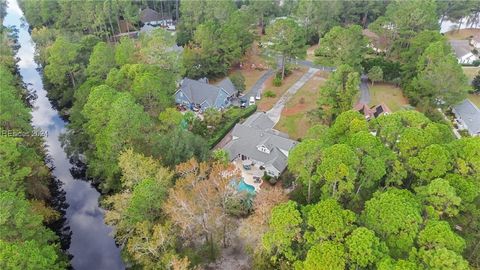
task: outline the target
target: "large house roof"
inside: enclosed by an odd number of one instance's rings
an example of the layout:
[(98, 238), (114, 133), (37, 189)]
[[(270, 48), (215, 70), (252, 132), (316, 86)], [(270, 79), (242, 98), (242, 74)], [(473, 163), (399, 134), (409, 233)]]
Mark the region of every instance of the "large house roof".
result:
[(161, 15), (157, 12), (156, 11), (149, 8), (144, 8), (140, 13), (140, 20), (142, 23), (146, 23), (156, 21), (158, 21), (162, 19)]
[(466, 125), (468, 130), (470, 134), (476, 134), (480, 133), (480, 109), (468, 99), (465, 99), (464, 101), (454, 107), (456, 113), (458, 117), (460, 117)]
[[(232, 131), (232, 135), (233, 139), (225, 145), (224, 149), (227, 151), (232, 159), (238, 156), (239, 154), (247, 156), (252, 159), (262, 162), (266, 165), (271, 165), (281, 172), (286, 168), (288, 158), (286, 154), (299, 142), (297, 142), (277, 134), (276, 130), (269, 128), (270, 124), (263, 118), (262, 113), (258, 113), (249, 118), (244, 124), (237, 124)], [(268, 149), (270, 153), (263, 152), (257, 149), (258, 146), (263, 146)], [(265, 126), (259, 126), (262, 122), (268, 125)]]
[[(231, 89), (225, 89), (222, 87), (209, 84), (203, 80), (195, 80), (187, 78), (184, 78), (181, 83), (180, 89), (177, 91), (181, 91), (187, 98), (191, 103), (198, 104), (202, 104), (207, 103), (211, 106), (215, 105), (216, 100), (220, 93), (222, 91), (226, 93), (228, 97), (232, 95), (236, 92)], [(230, 81), (228, 78), (224, 80)]]
[(222, 88), (230, 95), (234, 94), (236, 91), (236, 89), (231, 80), (227, 77), (217, 84), (217, 86)]
[(457, 58), (461, 58), (465, 56), (466, 55), (471, 53), (471, 48), (468, 40), (449, 40), (450, 44), (453, 49), (455, 54)]

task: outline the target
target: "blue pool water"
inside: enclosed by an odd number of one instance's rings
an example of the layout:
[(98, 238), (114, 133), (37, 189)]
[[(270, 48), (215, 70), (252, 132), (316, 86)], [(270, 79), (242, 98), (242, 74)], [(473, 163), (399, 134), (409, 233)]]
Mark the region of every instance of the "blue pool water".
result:
[(244, 191), (245, 191), (251, 194), (255, 194), (255, 187), (244, 182), (242, 178), (237, 185), (237, 190), (241, 192)]

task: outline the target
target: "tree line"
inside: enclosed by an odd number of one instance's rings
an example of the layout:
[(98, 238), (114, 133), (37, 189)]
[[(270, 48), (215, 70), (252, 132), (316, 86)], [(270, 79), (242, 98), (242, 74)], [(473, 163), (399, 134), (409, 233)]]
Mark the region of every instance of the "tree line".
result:
[[(1, 40), (0, 63), (0, 191), (0, 269), (31, 269), (35, 267), (39, 269), (64, 269), (67, 264), (66, 256), (60, 248), (62, 243), (52, 228), (62, 225), (59, 203), (60, 198), (55, 198), (58, 186), (45, 162), (47, 157), (43, 148), (44, 142), (43, 138), (32, 135), (36, 132), (31, 125), (31, 114), (30, 95), (21, 81), (14, 55), (15, 51), (18, 47), (16, 41), (16, 29), (7, 29), (2, 25), (0, 29)], [(28, 136), (18, 136), (18, 134), (28, 134)], [(4, 9), (4, 1), (0, 5)]]

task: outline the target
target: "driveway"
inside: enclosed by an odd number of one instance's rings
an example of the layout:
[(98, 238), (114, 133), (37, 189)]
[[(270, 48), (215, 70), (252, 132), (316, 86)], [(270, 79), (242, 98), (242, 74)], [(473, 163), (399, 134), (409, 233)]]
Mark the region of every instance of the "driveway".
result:
[(251, 88), (244, 96), (247, 100), (252, 96), (256, 96), (258, 92), (262, 90), (264, 86), (264, 84), (270, 77), (274, 75), (274, 71), (273, 69), (269, 69), (259, 78)]
[(266, 112), (267, 116), (276, 124), (280, 120), (281, 114), (281, 113), (289, 99), (309, 80), (310, 80), (319, 69), (315, 68), (309, 68), (309, 70), (294, 84), (287, 90), (277, 102), (270, 110)]
[(360, 92), (359, 103), (368, 104), (369, 104), (371, 100), (369, 90), (368, 82), (368, 78), (366, 75), (362, 75), (361, 78), (360, 88)]

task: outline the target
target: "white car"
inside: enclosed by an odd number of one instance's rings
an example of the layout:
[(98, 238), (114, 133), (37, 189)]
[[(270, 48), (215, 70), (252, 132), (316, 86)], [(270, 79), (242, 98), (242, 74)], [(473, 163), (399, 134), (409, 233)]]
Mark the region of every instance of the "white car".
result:
[(249, 99), (249, 106), (254, 105), (255, 105), (255, 97), (251, 96)]
[(255, 97), (256, 100), (260, 100), (261, 98), (261, 94), (259, 91)]

